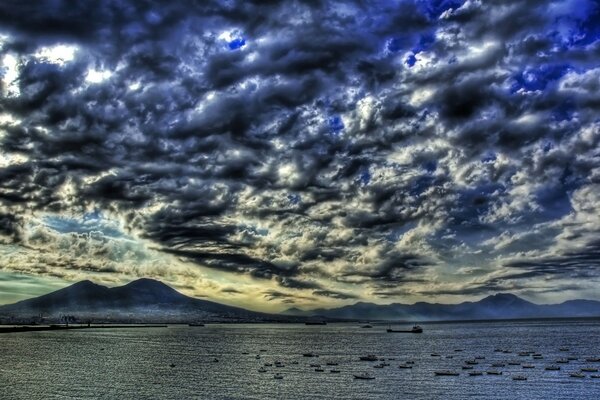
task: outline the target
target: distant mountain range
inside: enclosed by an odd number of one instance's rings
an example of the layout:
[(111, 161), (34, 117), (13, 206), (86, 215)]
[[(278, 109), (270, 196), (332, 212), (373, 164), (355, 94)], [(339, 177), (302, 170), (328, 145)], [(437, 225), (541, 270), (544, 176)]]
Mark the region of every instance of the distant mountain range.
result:
[(88, 280), (79, 282), (70, 286), (48, 294), (9, 305), (0, 306), (0, 321), (5, 322), (36, 319), (42, 316), (48, 322), (57, 321), (63, 315), (71, 315), (81, 322), (90, 321), (95, 323), (102, 322), (134, 323), (141, 322), (224, 322), (253, 322), (303, 320), (302, 317), (294, 317), (254, 312), (205, 300), (188, 297), (159, 281), (148, 279), (139, 279), (123, 286), (110, 288), (96, 284)]
[(308, 311), (303, 311), (296, 308), (287, 309), (283, 314), (298, 316), (309, 316), (327, 318), (335, 318), (361, 320), (392, 320), (415, 321), (470, 320), (503, 319), (534, 318), (600, 317), (600, 302), (589, 300), (571, 300), (559, 304), (543, 305), (538, 305), (522, 299), (512, 294), (501, 293), (487, 297), (477, 302), (465, 302), (458, 304), (435, 304), (424, 302), (418, 302), (412, 305), (396, 303), (387, 305), (360, 302), (355, 304), (331, 309), (319, 309)]
[(49, 294), (8, 305), (0, 306), (0, 323), (13, 323), (33, 321), (46, 322), (56, 322), (64, 315), (74, 316), (80, 322), (146, 323), (233, 322), (304, 322), (310, 320), (365, 320), (414, 321), (471, 320), (533, 318), (600, 317), (600, 301), (573, 300), (551, 305), (537, 305), (511, 294), (496, 294), (475, 302), (465, 302), (458, 304), (434, 304), (421, 301), (411, 305), (398, 303), (386, 305), (361, 302), (343, 307), (308, 311), (292, 308), (279, 315), (255, 312), (210, 301), (185, 296), (163, 283), (152, 279), (139, 279), (123, 286), (110, 288), (85, 280)]

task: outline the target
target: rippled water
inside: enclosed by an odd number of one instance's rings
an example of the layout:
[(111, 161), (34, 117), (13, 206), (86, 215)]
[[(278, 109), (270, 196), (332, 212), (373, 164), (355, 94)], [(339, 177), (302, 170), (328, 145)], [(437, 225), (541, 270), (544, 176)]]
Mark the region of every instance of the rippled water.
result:
[[(301, 399), (386, 399), (409, 398), (413, 399), (518, 398), (536, 399), (567, 398), (600, 398), (600, 379), (570, 377), (568, 373), (590, 365), (584, 358), (600, 355), (600, 321), (509, 322), (424, 325), (425, 334), (387, 334), (383, 325), (364, 330), (353, 324), (330, 324), (326, 326), (284, 325), (210, 325), (203, 327), (171, 326), (167, 328), (97, 330), (4, 334), (0, 336), (0, 398), (15, 399), (77, 398), (170, 399)], [(536, 365), (534, 370), (523, 370), (521, 366), (505, 366), (502, 376), (471, 377), (461, 370), (464, 361), (477, 356), (486, 356), (474, 370), (487, 371), (493, 362), (516, 360)], [(372, 368), (375, 363), (357, 361), (359, 356), (372, 353), (387, 358), (395, 358), (383, 369)], [(562, 365), (560, 371), (544, 371), (545, 366), (569, 355), (579, 359)], [(516, 352), (530, 350), (544, 354), (542, 361), (518, 356)], [(352, 373), (371, 371), (377, 379), (369, 381), (354, 380)], [(277, 360), (284, 361), (284, 368), (267, 367), (268, 373), (258, 373), (259, 366)], [(324, 367), (325, 372), (315, 372), (310, 363), (339, 362), (337, 367)], [(434, 370), (449, 369), (462, 373), (456, 377), (434, 376)], [(399, 369), (398, 364), (407, 360), (415, 360), (414, 369)], [(528, 381), (513, 381), (510, 375), (526, 374)], [(302, 358), (304, 352), (316, 352), (320, 358)], [(494, 352), (496, 348), (512, 350), (511, 354)], [(275, 372), (283, 373), (284, 379), (272, 379)], [(330, 368), (340, 369), (340, 374), (329, 373)], [(439, 353), (442, 357), (432, 357), (430, 353)], [(568, 352), (558, 351), (566, 345)]]

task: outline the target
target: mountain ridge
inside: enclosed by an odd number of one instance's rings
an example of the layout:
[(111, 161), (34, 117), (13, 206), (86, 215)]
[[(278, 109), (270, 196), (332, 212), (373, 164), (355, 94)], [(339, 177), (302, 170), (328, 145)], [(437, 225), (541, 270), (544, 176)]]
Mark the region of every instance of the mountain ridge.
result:
[[(509, 293), (499, 293), (487, 296), (477, 301), (469, 301), (453, 304), (418, 302), (412, 304), (394, 303), (379, 305), (374, 303), (360, 302), (350, 305), (329, 309), (301, 310), (294, 308), (290, 315), (300, 316), (330, 318), (342, 318), (360, 320), (403, 320), (426, 321), (478, 320), (497, 319), (542, 318), (585, 317), (600, 317), (600, 301), (580, 299), (568, 300), (564, 302), (555, 304), (536, 304)], [(285, 310), (282, 314), (286, 314), (289, 310)]]
[(207, 300), (189, 297), (162, 282), (145, 277), (120, 286), (114, 287), (106, 287), (87, 280), (81, 281), (48, 294), (10, 304), (0, 306), (0, 321), (13, 320), (37, 318), (41, 315), (50, 321), (55, 321), (62, 315), (72, 315), (82, 321), (107, 322), (166, 322), (177, 323), (201, 321), (227, 322), (278, 321), (285, 321), (291, 318), (286, 316), (256, 312)]

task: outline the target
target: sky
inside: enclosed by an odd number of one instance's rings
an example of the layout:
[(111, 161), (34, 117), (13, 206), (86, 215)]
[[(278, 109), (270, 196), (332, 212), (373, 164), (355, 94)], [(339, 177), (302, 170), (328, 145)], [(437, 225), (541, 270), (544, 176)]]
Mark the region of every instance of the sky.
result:
[(4, 0), (0, 6), (0, 304), (45, 293), (86, 278), (112, 287), (142, 277), (156, 278), (190, 295), (263, 311), (337, 306), (362, 301), (379, 303), (427, 301), (455, 303), (507, 291), (536, 302), (558, 302), (575, 298), (600, 299), (600, 3), (592, 0), (535, 0), (271, 1), (22, 1)]

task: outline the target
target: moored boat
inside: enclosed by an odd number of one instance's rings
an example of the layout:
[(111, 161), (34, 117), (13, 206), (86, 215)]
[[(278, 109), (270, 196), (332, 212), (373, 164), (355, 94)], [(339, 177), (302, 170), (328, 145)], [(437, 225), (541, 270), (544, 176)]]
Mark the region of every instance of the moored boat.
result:
[(446, 370), (442, 370), (444, 371), (436, 371), (433, 373), (437, 376), (458, 376), (460, 375), (458, 372)]
[(353, 375), (355, 379), (368, 380), (372, 380), (376, 378), (374, 376), (370, 374), (365, 372), (366, 373), (362, 373), (354, 374)]
[(369, 355), (365, 356), (361, 356), (359, 357), (360, 361), (377, 361), (379, 360), (377, 356), (373, 355)]
[(409, 330), (399, 330), (391, 329), (391, 327), (388, 327), (387, 332), (390, 333), (422, 333), (423, 331), (422, 327), (419, 326), (419, 325), (415, 325)]

